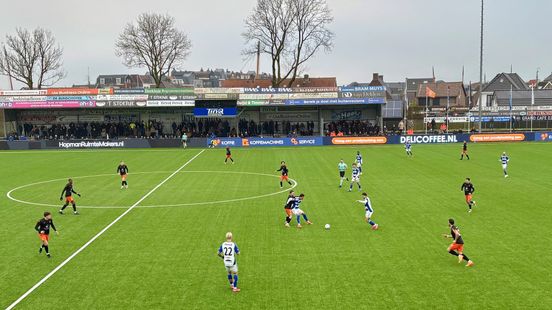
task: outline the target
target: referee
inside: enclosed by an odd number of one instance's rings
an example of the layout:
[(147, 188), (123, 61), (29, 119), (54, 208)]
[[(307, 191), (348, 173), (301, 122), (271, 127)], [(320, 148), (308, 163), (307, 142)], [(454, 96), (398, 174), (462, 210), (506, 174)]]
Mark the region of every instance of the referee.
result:
[(345, 177), (345, 173), (347, 169), (347, 164), (345, 164), (343, 159), (342, 158), (338, 164), (338, 167), (340, 179), (340, 183), (339, 188), (341, 188), (344, 180), (345, 178), (348, 182), (348, 178)]

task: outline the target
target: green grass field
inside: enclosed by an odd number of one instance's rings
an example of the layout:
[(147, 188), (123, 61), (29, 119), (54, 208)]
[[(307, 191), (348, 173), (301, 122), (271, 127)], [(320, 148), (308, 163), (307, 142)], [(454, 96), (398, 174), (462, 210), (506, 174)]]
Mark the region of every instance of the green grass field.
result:
[[(550, 308), (552, 304), (551, 233), (552, 144), (470, 144), (470, 160), (459, 161), (460, 145), (413, 145), (414, 158), (406, 158), (402, 146), (280, 148), (233, 149), (236, 165), (223, 165), (224, 149), (205, 150), (141, 202), (22, 301), (17, 309), (108, 309), (135, 308), (194, 309), (219, 308), (246, 309), (291, 308), (344, 309), (382, 308), (467, 309), (488, 308), (505, 309)], [(0, 153), (0, 219), (0, 308), (8, 306), (120, 215), (202, 150), (197, 149), (170, 150), (39, 151)], [(59, 195), (67, 177), (75, 178), (75, 189), (82, 193), (80, 216), (54, 214), (54, 221), (61, 233), (50, 240), (51, 259), (38, 254), (39, 240), (33, 228), (45, 210), (56, 212), (60, 206)], [(350, 165), (358, 148), (364, 155), (362, 185), (371, 197), (380, 229), (373, 232), (365, 221), (359, 192), (338, 188), (337, 162), (342, 158)], [(307, 194), (301, 207), (315, 224), (300, 229), (283, 227), (285, 192), (280, 192), (276, 170), (281, 159), (287, 161), (291, 178), (299, 182), (295, 191)], [(242, 254), (238, 257), (241, 293), (232, 293), (227, 283), (225, 269), (216, 252), (227, 231), (232, 231)], [(467, 269), (445, 250), (450, 242), (441, 235), (448, 232), (447, 220), (455, 217), (466, 243), (465, 252), (476, 264)], [(477, 188), (474, 197), (478, 205), (472, 214), (468, 214), (460, 184), (469, 175)], [(129, 190), (120, 190), (116, 167), (122, 159), (130, 168)], [(504, 179), (498, 158), (503, 150), (510, 155), (510, 178)], [(21, 203), (8, 199), (6, 193), (20, 186), (10, 194)], [(331, 231), (323, 230), (326, 223), (331, 223)]]

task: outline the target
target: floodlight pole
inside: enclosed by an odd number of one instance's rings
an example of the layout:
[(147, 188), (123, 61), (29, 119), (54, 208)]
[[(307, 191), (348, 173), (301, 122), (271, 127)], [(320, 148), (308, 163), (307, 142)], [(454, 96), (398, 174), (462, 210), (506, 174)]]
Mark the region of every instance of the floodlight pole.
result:
[[(532, 85), (531, 88), (531, 115), (528, 115), (530, 119), (530, 131), (533, 132), (533, 116), (534, 112), (533, 112), (535, 100), (534, 93), (534, 89), (536, 85)], [(538, 79), (537, 82), (535, 83), (538, 83)], [(528, 112), (527, 114), (529, 114)]]
[(479, 100), (478, 105), (479, 123), (478, 128), (479, 126), (479, 131), (481, 134), (482, 128), (482, 99), (483, 77), (483, 42), (484, 12), (484, 0), (481, 0), (481, 8), (480, 31), (480, 61), (479, 68), (480, 72), (479, 81)]

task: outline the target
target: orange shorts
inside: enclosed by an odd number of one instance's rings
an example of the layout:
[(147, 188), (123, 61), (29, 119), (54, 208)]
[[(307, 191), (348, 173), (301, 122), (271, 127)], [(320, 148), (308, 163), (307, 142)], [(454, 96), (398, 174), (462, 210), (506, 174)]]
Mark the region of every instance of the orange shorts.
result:
[(226, 157), (227, 159), (232, 157), (231, 154), (227, 154)]
[(455, 250), (459, 252), (460, 253), (464, 252), (463, 251), (463, 248), (464, 244), (462, 244), (452, 243), (449, 248), (451, 249), (449, 250)]
[(292, 209), (285, 209), (286, 214), (289, 218), (292, 214)]
[(73, 203), (74, 201), (73, 197), (71, 196), (67, 196), (65, 199), (66, 203)]
[(281, 181), (288, 181), (288, 176), (286, 175), (282, 175), (280, 178)]
[(122, 181), (126, 181), (127, 177), (127, 174), (123, 174), (122, 176), (121, 174), (121, 179)]
[(45, 242), (49, 241), (49, 235), (41, 233), (39, 233), (39, 238), (43, 241), (47, 241)]
[(470, 194), (466, 195), (465, 196), (466, 202), (469, 203), (470, 203), (472, 199), (472, 195)]

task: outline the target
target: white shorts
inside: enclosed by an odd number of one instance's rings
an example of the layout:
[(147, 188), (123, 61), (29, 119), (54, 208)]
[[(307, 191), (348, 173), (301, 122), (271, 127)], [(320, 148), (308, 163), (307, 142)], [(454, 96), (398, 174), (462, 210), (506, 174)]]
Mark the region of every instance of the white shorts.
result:
[(365, 212), (365, 216), (367, 219), (371, 218), (371, 217), (373, 213), (373, 211), (367, 211)]
[(359, 182), (360, 181), (360, 177), (356, 176), (358, 177), (352, 177), (351, 180), (353, 182)]
[(507, 164), (502, 164), (502, 167), (504, 170), (507, 169), (508, 164), (507, 166)]
[(238, 267), (236, 263), (235, 265), (229, 266), (225, 266), (225, 269), (226, 267), (227, 272), (232, 273), (238, 273)]
[(298, 208), (296, 209), (292, 209), (292, 213), (295, 215), (301, 215), (305, 213), (300, 209)]
[(406, 148), (406, 152), (410, 152), (412, 150), (410, 148)]

